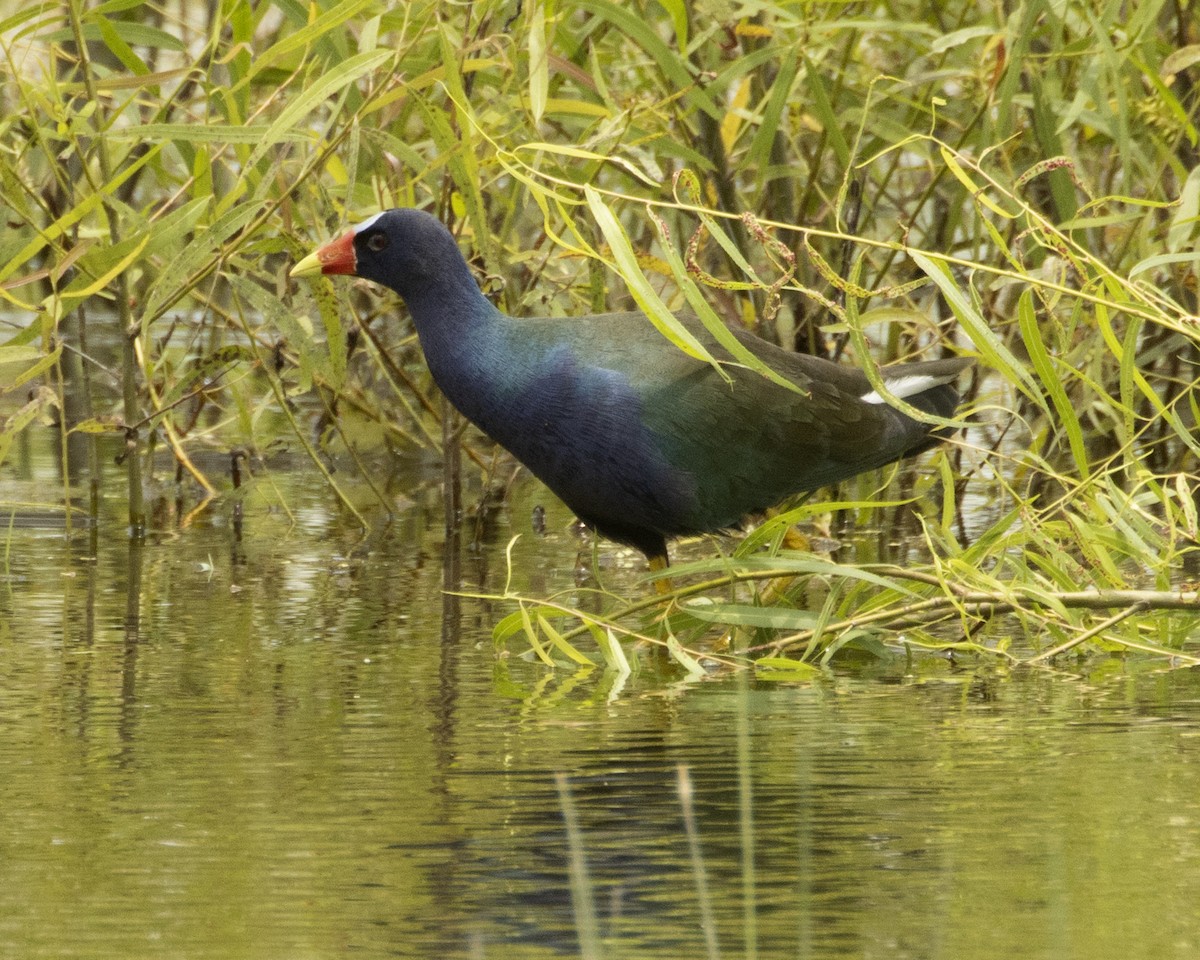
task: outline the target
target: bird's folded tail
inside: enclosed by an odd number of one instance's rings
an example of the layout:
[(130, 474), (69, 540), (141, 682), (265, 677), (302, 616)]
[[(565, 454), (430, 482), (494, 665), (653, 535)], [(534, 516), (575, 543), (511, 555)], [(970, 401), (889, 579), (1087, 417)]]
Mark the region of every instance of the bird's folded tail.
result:
[[(968, 357), (945, 360), (899, 365), (880, 371), (886, 386), (893, 395), (923, 412), (948, 419), (954, 417), (959, 404), (959, 396), (954, 384), (962, 372), (974, 364)], [(895, 415), (907, 424), (906, 432), (911, 441), (902, 454), (904, 457), (916, 455), (937, 445), (955, 432), (952, 428), (917, 423), (897, 409)], [(871, 390), (860, 398), (868, 403), (883, 404), (887, 402), (877, 391)]]
[[(957, 403), (957, 392), (951, 386), (963, 372), (974, 363), (968, 358), (953, 359), (904, 364), (883, 368), (880, 372), (885, 385), (892, 395), (909, 403), (921, 410), (948, 418), (953, 416)], [(860, 397), (865, 403), (884, 404), (888, 401), (876, 390), (871, 390)]]

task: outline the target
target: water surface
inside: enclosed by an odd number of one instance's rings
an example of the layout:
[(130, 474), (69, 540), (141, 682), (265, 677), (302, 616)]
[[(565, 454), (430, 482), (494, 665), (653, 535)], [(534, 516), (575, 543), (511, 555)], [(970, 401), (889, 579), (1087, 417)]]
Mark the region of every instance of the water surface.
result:
[[(1200, 684), (1195, 673), (1112, 661), (1079, 663), (1077, 672), (1006, 672), (976, 661), (844, 665), (816, 685), (759, 684), (744, 676), (685, 683), (649, 656), (629, 679), (495, 656), (489, 630), (510, 606), (442, 594), (444, 539), (433, 472), (415, 463), (396, 522), (365, 541), (303, 468), (258, 478), (237, 539), (229, 500), (196, 512), (167, 510), (144, 547), (130, 546), (120, 522), (118, 488), (95, 539), (35, 512), (9, 511), (0, 609), (0, 956), (25, 958), (580, 957), (1194, 958), (1200, 952)], [(523, 590), (571, 596), (581, 546), (550, 502), (546, 537), (525, 534), (514, 550), (514, 579)], [(504, 547), (542, 495), (524, 484), (482, 548), (460, 556), (465, 589), (498, 593), (506, 578)], [(605, 547), (599, 557), (610, 587), (636, 596), (637, 559)], [(51, 458), (7, 486), (17, 501), (51, 480)]]

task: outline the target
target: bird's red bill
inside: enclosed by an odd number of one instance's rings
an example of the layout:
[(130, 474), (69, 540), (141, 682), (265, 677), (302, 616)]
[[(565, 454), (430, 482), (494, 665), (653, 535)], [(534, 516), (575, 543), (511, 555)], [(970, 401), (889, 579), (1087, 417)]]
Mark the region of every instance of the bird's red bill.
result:
[(321, 266), (321, 273), (325, 275), (339, 274), (352, 275), (356, 274), (356, 257), (354, 245), (355, 232), (351, 230), (341, 236), (318, 249), (315, 255)]

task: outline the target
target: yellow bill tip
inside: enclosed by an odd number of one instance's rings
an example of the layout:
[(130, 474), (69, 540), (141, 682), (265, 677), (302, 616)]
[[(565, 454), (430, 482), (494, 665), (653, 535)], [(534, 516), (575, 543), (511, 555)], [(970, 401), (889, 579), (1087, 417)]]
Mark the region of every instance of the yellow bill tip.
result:
[(320, 274), (323, 268), (323, 264), (318, 251), (314, 251), (299, 261), (295, 265), (291, 270), (289, 275), (294, 278), (312, 276)]

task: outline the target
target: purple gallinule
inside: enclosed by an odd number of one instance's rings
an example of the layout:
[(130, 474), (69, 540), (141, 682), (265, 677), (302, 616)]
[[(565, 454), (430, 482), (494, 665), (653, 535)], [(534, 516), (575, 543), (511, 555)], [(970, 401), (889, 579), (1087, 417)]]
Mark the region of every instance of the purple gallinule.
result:
[[(667, 564), (667, 539), (728, 528), (793, 494), (810, 491), (928, 449), (943, 439), (945, 431), (917, 421), (882, 401), (859, 369), (784, 350), (744, 331), (735, 331), (740, 341), (767, 364), (801, 388), (796, 392), (735, 364), (727, 367), (728, 383), (710, 365), (690, 357), (657, 333), (640, 311), (584, 317), (512, 318), (500, 311), (481, 292), (451, 233), (433, 216), (415, 209), (392, 209), (372, 217), (298, 262), (290, 275), (345, 274), (368, 279), (396, 291), (408, 307), (433, 378), (450, 402), (481, 430), (510, 451), (588, 525), (610, 539), (639, 548), (657, 570)], [(885, 367), (880, 372), (890, 391), (919, 410), (951, 417), (959, 401), (952, 383), (972, 361), (958, 358)], [(694, 336), (719, 360), (731, 359), (698, 320), (680, 317)]]

